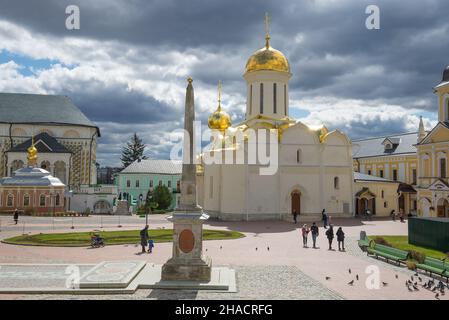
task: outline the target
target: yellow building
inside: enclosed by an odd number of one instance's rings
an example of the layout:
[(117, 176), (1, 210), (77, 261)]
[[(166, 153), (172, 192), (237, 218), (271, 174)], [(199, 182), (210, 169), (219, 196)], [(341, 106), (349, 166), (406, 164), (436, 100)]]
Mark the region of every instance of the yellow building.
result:
[[(392, 181), (397, 182), (397, 187), (395, 191), (390, 187), (383, 192), (388, 193), (387, 197), (392, 197), (396, 198), (397, 205), (393, 208), (397, 211), (402, 211), (407, 214), (416, 214), (418, 203), (417, 205), (416, 189), (418, 173), (416, 150), (416, 144), (419, 138), (419, 132), (410, 133), (358, 140), (353, 140), (353, 159), (354, 171), (359, 173), (384, 179), (388, 181)], [(364, 186), (370, 189), (370, 192), (374, 193), (373, 189), (377, 189), (378, 183), (373, 184), (371, 189), (367, 180)], [(423, 127), (421, 118), (420, 127)], [(357, 184), (356, 175), (355, 180)]]
[(422, 135), (417, 145), (418, 179), (418, 184), (417, 188), (418, 194), (418, 214), (427, 217), (449, 217), (449, 204), (448, 200), (449, 194), (447, 159), (449, 150), (449, 65), (443, 72), (442, 81), (433, 89), (438, 98), (438, 122), (434, 128), (426, 135)]

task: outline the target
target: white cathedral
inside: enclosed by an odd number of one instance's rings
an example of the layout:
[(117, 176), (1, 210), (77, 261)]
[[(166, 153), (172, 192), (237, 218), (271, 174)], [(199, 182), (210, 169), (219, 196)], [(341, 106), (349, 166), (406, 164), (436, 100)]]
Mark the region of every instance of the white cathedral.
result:
[[(324, 208), (334, 217), (351, 217), (354, 211), (353, 165), (351, 141), (345, 134), (337, 130), (329, 132), (326, 127), (316, 129), (294, 119), (289, 116), (289, 81), (292, 76), (288, 60), (283, 53), (271, 47), (270, 38), (267, 31), (265, 46), (253, 54), (248, 60), (243, 77), (247, 85), (247, 98), (245, 120), (237, 125), (232, 125), (229, 115), (222, 110), (219, 99), (218, 109), (210, 116), (208, 123), (210, 129), (221, 134), (222, 140), (216, 140), (212, 148), (202, 155), (202, 160), (207, 155), (233, 152), (235, 157), (239, 149), (243, 148), (245, 156), (244, 164), (206, 164), (203, 160), (197, 177), (198, 191), (198, 202), (211, 217), (223, 220), (273, 220), (289, 218), (295, 210), (301, 218), (308, 217), (317, 219)], [(248, 141), (242, 144), (235, 143), (233, 136), (237, 133), (243, 134), (247, 139), (246, 132), (267, 129), (277, 132), (279, 141), (277, 145), (278, 166), (274, 175), (261, 175), (259, 169), (264, 166), (258, 163), (248, 163)]]

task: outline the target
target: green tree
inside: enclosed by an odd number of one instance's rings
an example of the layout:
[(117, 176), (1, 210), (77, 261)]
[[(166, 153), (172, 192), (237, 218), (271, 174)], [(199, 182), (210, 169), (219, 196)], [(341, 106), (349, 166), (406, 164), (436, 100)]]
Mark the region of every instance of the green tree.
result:
[(134, 134), (131, 138), (131, 139), (122, 150), (122, 154), (121, 159), (122, 163), (125, 168), (135, 161), (138, 160), (147, 159), (147, 157), (143, 155), (145, 147), (146, 147), (144, 143), (143, 145), (142, 139), (138, 137), (136, 133), (134, 133)]
[(152, 194), (152, 198), (151, 202), (158, 204), (157, 208), (163, 210), (167, 209), (170, 205), (172, 200), (172, 193), (171, 193), (169, 188), (165, 186), (157, 186), (154, 190)]

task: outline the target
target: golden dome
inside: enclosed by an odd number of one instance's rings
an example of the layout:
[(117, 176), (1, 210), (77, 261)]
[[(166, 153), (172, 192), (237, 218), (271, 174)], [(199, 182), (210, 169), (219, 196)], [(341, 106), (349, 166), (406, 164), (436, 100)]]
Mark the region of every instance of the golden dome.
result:
[(227, 129), (231, 126), (231, 119), (229, 115), (224, 111), (222, 110), (221, 105), (221, 82), (219, 82), (218, 89), (218, 107), (216, 111), (208, 118), (208, 128), (223, 131)]
[(224, 111), (222, 110), (220, 105), (219, 105), (216, 111), (209, 117), (208, 122), (208, 126), (210, 129), (214, 129), (223, 131), (227, 129), (231, 126), (231, 119), (229, 115)]
[(27, 149), (27, 154), (28, 166), (35, 166), (37, 163), (37, 154), (38, 152), (34, 144), (34, 135), (32, 138), (32, 142), (31, 146)]
[(287, 59), (283, 53), (271, 47), (269, 41), (270, 38), (267, 34), (266, 39), (266, 44), (264, 48), (258, 50), (248, 59), (245, 70), (245, 73), (261, 70), (268, 70), (284, 72), (290, 73), (290, 68), (289, 63)]

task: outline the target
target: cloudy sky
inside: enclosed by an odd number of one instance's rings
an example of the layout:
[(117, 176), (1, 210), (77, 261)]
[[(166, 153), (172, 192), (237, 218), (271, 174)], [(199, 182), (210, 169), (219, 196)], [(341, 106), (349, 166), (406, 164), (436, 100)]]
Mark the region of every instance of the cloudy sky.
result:
[[(98, 150), (98, 162), (102, 165), (119, 165), (120, 149), (133, 133), (137, 132), (148, 146), (147, 155), (153, 158), (167, 158), (171, 147), (170, 132), (181, 127), (186, 80), (191, 75), (194, 80), (197, 115), (203, 122), (216, 107), (216, 85), (219, 79), (223, 82), (223, 106), (236, 122), (243, 119), (245, 106), (246, 88), (242, 75), (246, 61), (253, 52), (264, 45), (264, 13), (269, 11), (272, 21), (271, 28), (272, 46), (281, 51), (288, 57), (293, 75), (290, 84), (290, 114), (307, 124), (316, 125), (323, 123), (331, 129), (341, 129), (354, 139), (417, 130), (420, 114), (429, 128), (436, 122), (437, 101), (432, 89), (441, 79), (442, 70), (449, 62), (449, 26), (447, 0), (370, 1), (354, 0), (188, 0), (39, 0), (0, 0), (0, 91), (68, 95), (83, 112), (100, 127), (102, 133)], [(365, 27), (366, 7), (375, 3), (380, 9), (380, 30), (369, 30)], [(80, 7), (80, 30), (68, 30), (65, 26), (67, 5)]]

